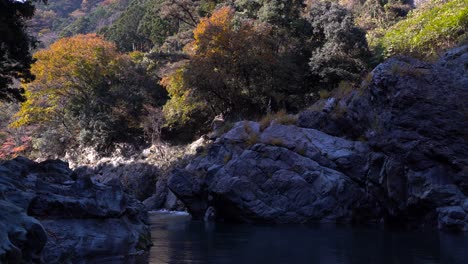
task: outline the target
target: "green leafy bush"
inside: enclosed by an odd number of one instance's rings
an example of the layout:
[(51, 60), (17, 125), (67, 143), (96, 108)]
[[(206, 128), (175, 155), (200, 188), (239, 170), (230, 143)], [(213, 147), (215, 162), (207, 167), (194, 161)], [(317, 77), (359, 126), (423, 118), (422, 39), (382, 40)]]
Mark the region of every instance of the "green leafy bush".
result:
[(357, 81), (366, 69), (366, 62), (370, 55), (364, 31), (355, 26), (354, 18), (351, 12), (338, 4), (326, 1), (327, 2), (318, 2), (312, 5), (309, 12), (305, 16), (312, 28), (311, 44), (314, 48), (309, 64), (312, 75), (325, 87), (329, 89), (335, 88), (340, 82), (345, 80), (352, 81)]

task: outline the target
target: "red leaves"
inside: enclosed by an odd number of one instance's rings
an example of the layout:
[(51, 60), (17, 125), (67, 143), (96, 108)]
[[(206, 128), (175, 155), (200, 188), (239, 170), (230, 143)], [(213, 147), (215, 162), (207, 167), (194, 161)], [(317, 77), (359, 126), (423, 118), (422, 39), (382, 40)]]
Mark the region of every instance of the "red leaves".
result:
[(13, 136), (9, 136), (5, 141), (0, 147), (0, 159), (10, 159), (15, 157), (25, 152), (30, 149), (31, 145), (32, 138), (28, 136), (21, 136), (17, 141)]

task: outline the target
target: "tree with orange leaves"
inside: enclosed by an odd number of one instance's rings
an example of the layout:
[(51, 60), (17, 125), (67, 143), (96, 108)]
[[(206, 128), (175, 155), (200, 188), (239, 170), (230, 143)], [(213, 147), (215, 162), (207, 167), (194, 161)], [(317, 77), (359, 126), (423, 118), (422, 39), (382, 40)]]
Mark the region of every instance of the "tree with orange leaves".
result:
[[(190, 93), (191, 101), (203, 102), (211, 111), (211, 116), (221, 113), (229, 115), (234, 113), (239, 116), (244, 116), (265, 111), (271, 101), (278, 104), (281, 99), (281, 89), (287, 89), (283, 81), (289, 79), (284, 76), (276, 51), (277, 47), (270, 33), (272, 29), (268, 24), (250, 20), (244, 20), (237, 18), (233, 9), (229, 7), (223, 7), (212, 13), (211, 17), (202, 19), (194, 30), (194, 41), (185, 47), (185, 51), (191, 55), (190, 61), (180, 70), (175, 73), (182, 76), (183, 89), (188, 92), (180, 93), (180, 85), (177, 93), (186, 95)], [(177, 95), (170, 93), (173, 101), (187, 102), (187, 100), (178, 100)], [(167, 80), (176, 79), (169, 76), (165, 83), (167, 87), (174, 87)], [(179, 107), (177, 109), (190, 109), (190, 107)], [(174, 108), (165, 110), (171, 112)]]

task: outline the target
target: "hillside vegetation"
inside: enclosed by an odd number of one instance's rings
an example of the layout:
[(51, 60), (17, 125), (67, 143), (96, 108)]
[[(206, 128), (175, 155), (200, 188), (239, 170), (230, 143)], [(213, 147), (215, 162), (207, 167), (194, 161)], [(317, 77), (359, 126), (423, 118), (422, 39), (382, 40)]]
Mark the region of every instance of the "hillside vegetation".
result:
[(386, 33), (380, 42), (384, 50), (385, 58), (397, 54), (403, 54), (426, 58), (433, 57), (441, 51), (445, 49), (467, 41), (468, 37), (468, 0), (432, 0), (419, 9), (412, 11), (405, 20), (399, 22), (390, 28)]
[(35, 15), (29, 23), (34, 36), (37, 36), (40, 41), (43, 48), (48, 46), (61, 37), (67, 37), (79, 34), (93, 33), (103, 27), (113, 23), (127, 7), (132, 0), (55, 0), (46, 2), (47, 4), (40, 3), (36, 4), (36, 10)]
[(208, 0), (107, 0), (103, 1), (57, 0), (44, 5), (36, 2), (36, 14), (30, 22), (32, 31), (38, 35), (44, 49), (36, 52), (32, 72), (37, 79), (22, 84), (27, 100), (21, 106), (9, 104), (1, 118), (4, 157), (27, 153), (62, 155), (71, 148), (88, 145), (107, 153), (120, 143), (142, 144), (159, 142), (160, 138), (184, 143), (210, 131), (212, 120), (217, 116), (229, 122), (244, 119), (258, 119), (276, 112), (297, 113), (319, 99), (327, 97), (332, 90), (351, 91), (357, 88), (372, 68), (384, 58), (400, 54), (431, 58), (445, 49), (467, 41), (468, 0), (436, 0), (427, 2), (417, 9), (412, 10), (412, 3), (405, 0), (330, 1)]

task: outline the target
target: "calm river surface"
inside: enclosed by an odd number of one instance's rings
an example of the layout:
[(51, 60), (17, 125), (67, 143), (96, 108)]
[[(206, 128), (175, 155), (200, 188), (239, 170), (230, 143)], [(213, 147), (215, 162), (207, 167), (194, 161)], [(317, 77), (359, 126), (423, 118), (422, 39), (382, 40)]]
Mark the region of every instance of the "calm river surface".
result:
[(151, 249), (149, 263), (154, 264), (163, 264), (167, 263), (176, 264), (208, 263), (219, 264), (229, 263), (242, 264), (258, 263), (275, 264), (304, 264), (365, 264), (369, 263), (384, 264), (388, 263), (397, 264), (430, 264), (435, 263), (448, 264), (453, 263), (468, 264), (468, 234), (454, 235), (435, 231), (421, 232), (390, 232), (379, 229), (365, 228), (334, 227), (284, 226), (270, 226), (219, 224), (208, 224), (190, 221), (190, 215), (179, 213), (169, 213), (158, 212), (150, 214), (152, 225), (152, 237), (154, 245)]

